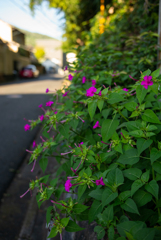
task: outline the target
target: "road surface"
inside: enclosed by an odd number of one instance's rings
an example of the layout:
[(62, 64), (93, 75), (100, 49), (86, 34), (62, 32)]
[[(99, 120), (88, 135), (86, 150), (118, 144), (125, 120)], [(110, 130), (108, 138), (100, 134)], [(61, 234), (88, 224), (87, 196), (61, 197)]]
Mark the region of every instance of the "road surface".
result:
[(56, 89), (60, 89), (63, 79), (63, 77), (57, 74), (51, 75), (45, 75), (41, 76), (37, 79), (21, 80), (17, 80), (13, 82), (2, 84), (0, 86), (0, 146), (0, 199), (8, 186), (13, 177), (15, 172), (22, 162), (25, 156), (26, 152), (25, 150), (28, 148), (33, 141), (38, 129), (34, 129), (33, 131), (25, 132), (24, 130), (24, 126), (27, 122), (23, 120), (24, 118), (31, 119), (37, 119), (39, 115), (43, 114), (42, 110), (38, 106), (41, 104), (45, 105), (51, 96), (45, 93), (46, 87), (53, 91)]

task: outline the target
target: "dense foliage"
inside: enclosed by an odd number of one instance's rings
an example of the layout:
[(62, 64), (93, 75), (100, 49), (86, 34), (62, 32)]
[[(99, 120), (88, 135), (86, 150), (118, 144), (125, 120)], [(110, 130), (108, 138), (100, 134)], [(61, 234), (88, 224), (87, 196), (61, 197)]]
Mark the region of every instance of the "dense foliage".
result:
[[(102, 36), (98, 37), (97, 31), (91, 31), (86, 37), (86, 45), (77, 49), (77, 62), (70, 68), (71, 72), (67, 78), (72, 83), (67, 87), (52, 94), (52, 89), (46, 89), (47, 94), (51, 94), (51, 99), (45, 106), (39, 105), (44, 113), (37, 120), (29, 122), (30, 124), (25, 125), (25, 130), (29, 130), (41, 123), (43, 128), (42, 144), (32, 143), (35, 148), (31, 153), (30, 163), (33, 163), (32, 172), (38, 161), (44, 173), (48, 164), (48, 158), (55, 157), (60, 165), (57, 174), (57, 178), (47, 175), (40, 179), (32, 180), (27, 191), (37, 188), (37, 200), (39, 207), (45, 200), (51, 200), (51, 205), (47, 210), (47, 224), (53, 223), (49, 237), (55, 237), (59, 232), (61, 240), (63, 229), (69, 232), (81, 231), (79, 222), (87, 220), (89, 224), (94, 222), (98, 225), (94, 229), (98, 239), (119, 240), (138, 240), (142, 239), (151, 240), (159, 240), (161, 236), (161, 182), (161, 112), (161, 91), (160, 86), (161, 80), (160, 69), (156, 70), (157, 55), (156, 12), (158, 8), (158, 1), (145, 1), (150, 7), (144, 6), (146, 20), (135, 17), (140, 13), (140, 6), (136, 2), (143, 3), (143, 0), (135, 1), (126, 1), (125, 9), (121, 9), (115, 0), (116, 8), (108, 28)], [(134, 24), (129, 21), (136, 18)], [(135, 34), (131, 35), (130, 27)], [(129, 23), (125, 27), (125, 19)], [(148, 28), (151, 23), (151, 29)]]
[[(37, 145), (34, 141), (35, 148), (31, 155), (30, 161), (33, 165), (32, 172), (37, 161), (44, 172), (48, 163), (48, 157), (56, 153), (59, 145), (61, 152), (58, 153), (56, 158), (61, 165), (57, 173), (58, 178), (53, 179), (49, 176), (45, 176), (40, 179), (32, 180), (28, 191), (32, 190), (36, 187), (38, 190), (37, 199), (39, 206), (45, 201), (50, 199), (53, 205), (47, 209), (47, 224), (52, 219), (54, 224), (49, 237), (53, 237), (60, 232), (60, 237), (64, 228), (70, 232), (78, 231), (82, 229), (76, 224), (76, 220), (82, 221), (87, 219), (90, 223), (94, 221), (98, 224), (93, 231), (97, 231), (98, 240), (105, 236), (109, 239), (133, 239), (137, 240), (144, 239), (150, 240), (159, 239), (161, 235), (160, 228), (161, 220), (160, 213), (161, 191), (160, 187), (161, 175), (161, 140), (160, 133), (161, 129), (160, 114), (160, 88), (161, 76), (159, 76), (159, 69), (153, 72), (149, 70), (142, 73), (139, 79), (133, 80), (131, 76), (129, 77), (131, 82), (130, 86), (122, 87), (113, 82), (114, 87), (111, 87), (112, 80), (111, 73), (106, 70), (99, 71), (92, 65), (81, 66), (78, 60), (77, 69), (74, 76), (71, 74), (67, 77), (73, 82), (63, 93), (59, 90), (46, 105), (46, 110), (40, 105), (45, 114), (25, 126), (25, 130), (32, 128), (41, 122), (44, 130), (44, 138), (41, 144)], [(66, 191), (77, 195), (76, 199), (69, 195), (65, 199), (61, 200), (61, 194)], [(62, 170), (66, 175), (62, 186), (59, 181)], [(54, 138), (50, 138), (48, 133), (54, 131)], [(50, 93), (49, 88), (45, 91)], [(121, 74), (119, 77), (121, 83)]]

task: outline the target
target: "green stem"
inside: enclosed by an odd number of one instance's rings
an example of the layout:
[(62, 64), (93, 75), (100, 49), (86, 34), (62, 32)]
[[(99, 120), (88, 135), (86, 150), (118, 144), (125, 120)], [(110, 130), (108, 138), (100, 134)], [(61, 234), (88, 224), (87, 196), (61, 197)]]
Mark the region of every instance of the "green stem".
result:
[(149, 159), (151, 158), (148, 158), (140, 156), (142, 158), (151, 160)]
[(81, 136), (75, 131), (71, 128), (70, 129), (71, 131), (79, 136), (79, 137), (87, 140), (86, 138)]
[(121, 112), (121, 111), (116, 109), (123, 118), (127, 121), (129, 121)]

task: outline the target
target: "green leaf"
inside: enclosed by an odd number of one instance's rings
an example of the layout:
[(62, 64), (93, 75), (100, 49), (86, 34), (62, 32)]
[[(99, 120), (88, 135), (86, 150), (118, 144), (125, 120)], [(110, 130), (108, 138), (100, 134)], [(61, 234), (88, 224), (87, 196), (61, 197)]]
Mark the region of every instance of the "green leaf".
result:
[(88, 208), (90, 207), (80, 204), (75, 204), (73, 207), (73, 211), (77, 214), (78, 214), (84, 211)]
[(64, 227), (66, 227), (68, 225), (69, 219), (70, 218), (65, 218), (61, 219), (61, 222)]
[(131, 169), (127, 169), (123, 171), (124, 176), (127, 178), (131, 180), (135, 180), (139, 178), (140, 178), (140, 177), (142, 173), (142, 171), (140, 169), (136, 168), (129, 168)]
[(137, 227), (135, 226), (141, 225), (139, 224), (143, 222), (126, 221), (125, 221), (119, 224), (117, 224), (117, 229), (120, 235), (124, 237), (126, 237), (126, 233), (124, 232), (130, 232), (132, 228)]
[(158, 83), (152, 83), (154, 84), (150, 86), (150, 88), (154, 93), (158, 95), (158, 91), (159, 85)]
[(129, 135), (132, 135), (133, 137), (140, 138), (144, 136), (143, 131), (141, 130), (137, 130), (129, 132)]
[(156, 181), (157, 180), (153, 180), (149, 182), (150, 183), (146, 185), (145, 188), (148, 192), (149, 192), (157, 199), (158, 199), (159, 187)]
[(125, 203), (121, 205), (121, 208), (128, 212), (134, 213), (140, 215), (138, 211), (137, 207), (134, 201), (130, 198), (128, 198)]
[(88, 111), (91, 118), (91, 120), (92, 120), (95, 114), (96, 109), (97, 107), (97, 103), (95, 101), (91, 101), (93, 102), (88, 103)]
[(111, 170), (108, 174), (107, 176), (108, 184), (117, 186), (117, 187), (121, 185), (122, 183), (123, 185), (124, 179), (123, 174), (121, 170), (118, 168)]
[(134, 235), (134, 236), (136, 240), (154, 240), (155, 233), (155, 229), (153, 228), (149, 229), (151, 228), (147, 229), (149, 228), (144, 228), (140, 230)]
[(140, 188), (145, 184), (139, 179), (137, 180), (135, 180), (131, 187), (131, 196)]
[(137, 103), (135, 102), (129, 102), (124, 105), (127, 110), (130, 111), (135, 111), (137, 106)]
[(161, 157), (161, 151), (157, 150), (156, 148), (152, 148), (150, 153), (150, 157), (151, 163), (152, 164), (159, 158)]
[(142, 182), (148, 182), (149, 180), (150, 174), (150, 170), (146, 171), (146, 172), (142, 174), (141, 179)]
[(101, 91), (102, 95), (107, 95), (108, 91), (108, 88), (106, 88)]
[(85, 228), (82, 228), (79, 226), (73, 221), (69, 220), (68, 224), (65, 228), (66, 231), (69, 232), (75, 232), (83, 230)]
[(99, 201), (95, 200), (92, 205), (89, 211), (89, 222), (90, 224), (93, 220), (94, 222), (95, 217), (102, 211), (102, 203)]
[(102, 203), (103, 207), (107, 205), (115, 199), (118, 195), (118, 193), (116, 192), (111, 192), (113, 191), (108, 188), (106, 188), (103, 193), (102, 198)]
[(149, 140), (151, 139), (147, 140), (142, 138), (140, 139), (138, 139), (137, 142), (138, 155), (139, 155), (153, 143), (153, 140)]
[(78, 188), (78, 198), (79, 200), (85, 191), (87, 187), (86, 183), (85, 185), (80, 185)]
[(108, 240), (114, 240), (115, 230), (114, 232), (114, 227), (111, 225), (108, 230)]
[(106, 120), (107, 118), (112, 111), (112, 108), (107, 108), (109, 109), (105, 109), (102, 111), (102, 115)]
[(101, 132), (103, 141), (106, 142), (110, 139), (116, 130), (119, 124), (119, 121), (117, 120), (111, 119), (113, 120), (108, 119), (106, 121), (105, 119), (102, 125)]
[(143, 120), (149, 122), (153, 123), (157, 123), (160, 124), (160, 122), (156, 114), (150, 109), (146, 109), (143, 114), (142, 117)]
[(128, 129), (128, 131), (131, 131), (140, 130), (141, 127), (142, 129), (142, 124), (140, 122), (136, 121), (128, 121), (130, 122), (126, 122), (126, 125)]
[(131, 150), (127, 150), (124, 154), (121, 155), (117, 161), (117, 162), (121, 163), (125, 165), (125, 164), (132, 165), (138, 162), (139, 160), (139, 158), (138, 153), (136, 149), (129, 149)]
[(49, 206), (47, 209), (46, 214), (46, 219), (47, 225), (48, 225), (51, 219), (51, 211), (53, 208), (53, 206)]
[(105, 235), (105, 231), (103, 227), (101, 226), (97, 226), (93, 229), (95, 230), (93, 231), (97, 233), (97, 237), (98, 239), (102, 239), (104, 236)]
[(151, 75), (153, 77), (157, 78), (159, 76), (160, 72), (160, 68), (158, 68), (158, 69), (152, 72)]
[(113, 205), (109, 205), (104, 211), (102, 215), (102, 216), (105, 222), (106, 221), (107, 222), (111, 220), (112, 221), (114, 216), (113, 209)]
[(59, 126), (59, 131), (67, 140), (69, 137), (69, 128), (70, 128), (69, 124), (65, 124), (64, 126), (63, 124)]
[(52, 238), (56, 236), (58, 232), (56, 228), (57, 227), (53, 227), (51, 230), (49, 235), (48, 238)]
[(152, 166), (155, 171), (160, 174), (161, 174), (161, 162), (158, 160), (154, 162)]
[(148, 77), (151, 73), (151, 70), (149, 69), (145, 71), (142, 73), (142, 75), (143, 77), (147, 75)]
[(118, 93), (111, 93), (109, 96), (108, 103), (112, 104), (120, 102), (124, 100), (124, 98)]
[(123, 153), (122, 150), (122, 144), (120, 143), (114, 147), (114, 150), (122, 154)]
[(101, 200), (102, 199), (102, 195), (104, 190), (99, 188), (97, 188), (97, 189), (90, 192), (89, 196), (90, 196), (98, 200)]
[(144, 191), (140, 189), (134, 194), (133, 198), (138, 207), (144, 206), (146, 204), (152, 200), (152, 196), (151, 194)]
[(71, 110), (71, 109), (73, 105), (73, 99), (69, 99), (65, 101), (66, 108)]
[(122, 201), (124, 201), (131, 196), (131, 191), (127, 190), (129, 191), (125, 191), (121, 193), (120, 192), (119, 199)]
[(46, 169), (48, 164), (48, 158), (42, 158), (39, 160), (39, 164), (43, 172), (45, 172)]
[(97, 105), (101, 113), (102, 107), (103, 109), (104, 100), (98, 100), (97, 103)]
[(137, 86), (136, 91), (136, 95), (139, 102), (141, 104), (145, 97), (147, 93), (147, 89), (145, 89), (142, 85), (138, 85), (140, 86)]

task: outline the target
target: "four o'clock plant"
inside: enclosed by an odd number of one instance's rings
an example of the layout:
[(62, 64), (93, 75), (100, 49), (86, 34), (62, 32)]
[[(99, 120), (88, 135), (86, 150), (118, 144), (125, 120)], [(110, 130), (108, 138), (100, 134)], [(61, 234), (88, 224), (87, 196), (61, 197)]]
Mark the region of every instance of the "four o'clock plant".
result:
[[(90, 224), (95, 222), (95, 231), (98, 239), (113, 240), (123, 240), (128, 239), (139, 240), (143, 239), (150, 240), (160, 239), (161, 235), (160, 229), (161, 223), (161, 101), (161, 94), (160, 89), (161, 77), (158, 69), (153, 72), (149, 70), (143, 71), (137, 79), (133, 78), (133, 72), (128, 78), (129, 85), (114, 83), (116, 77), (122, 82), (122, 75), (117, 71), (117, 76), (110, 76), (115, 74), (98, 68), (93, 64), (86, 67), (87, 59), (82, 63), (82, 59), (76, 63), (76, 69), (68, 77), (70, 84), (62, 90), (58, 90), (44, 106), (40, 105), (42, 112), (38, 119), (30, 122), (25, 127), (25, 131), (32, 129), (38, 124), (42, 124), (41, 144), (34, 142), (30, 160), (32, 172), (38, 163), (44, 173), (50, 160), (55, 157), (60, 166), (55, 177), (47, 175), (30, 183), (27, 193), (37, 187), (37, 200), (39, 207), (45, 200), (51, 204), (47, 210), (47, 223), (51, 230), (48, 238), (54, 237), (58, 234), (63, 240), (63, 231), (73, 232), (82, 230), (78, 223), (85, 220)], [(48, 95), (51, 92), (47, 90)]]

